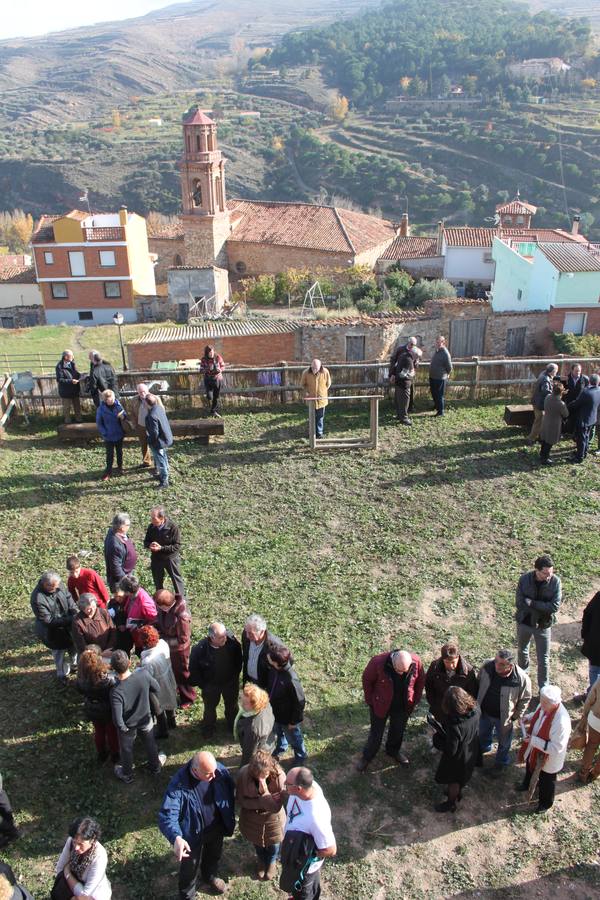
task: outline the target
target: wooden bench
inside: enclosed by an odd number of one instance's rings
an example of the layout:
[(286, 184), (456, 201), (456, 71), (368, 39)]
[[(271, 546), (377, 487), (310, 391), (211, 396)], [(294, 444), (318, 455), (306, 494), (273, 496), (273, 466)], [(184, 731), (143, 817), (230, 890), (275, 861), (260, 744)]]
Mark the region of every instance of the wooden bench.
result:
[(531, 404), (523, 405), (505, 405), (504, 420), (507, 425), (530, 429), (533, 423), (534, 415)]
[[(174, 437), (192, 437), (202, 444), (208, 444), (211, 438), (216, 435), (224, 435), (224, 421), (220, 419), (205, 418), (207, 419), (195, 419), (169, 420)], [(94, 422), (85, 422), (83, 423), (60, 424), (57, 429), (59, 438), (65, 442), (80, 442), (87, 443), (102, 439)], [(137, 439), (137, 434), (126, 434), (125, 439)]]

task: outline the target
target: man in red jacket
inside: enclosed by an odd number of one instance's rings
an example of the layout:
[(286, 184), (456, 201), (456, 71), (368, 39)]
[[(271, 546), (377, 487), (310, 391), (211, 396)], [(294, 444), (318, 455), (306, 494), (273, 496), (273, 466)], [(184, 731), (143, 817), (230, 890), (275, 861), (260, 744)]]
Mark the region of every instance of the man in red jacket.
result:
[(370, 732), (361, 757), (355, 768), (360, 772), (365, 772), (369, 764), (380, 748), (388, 718), (389, 724), (386, 746), (386, 753), (403, 766), (409, 766), (409, 759), (401, 750), (405, 728), (409, 717), (419, 702), (423, 691), (425, 680), (425, 672), (419, 656), (404, 650), (395, 650), (374, 656), (365, 668), (362, 678), (365, 701), (370, 708)]
[(107, 608), (110, 598), (109, 591), (103, 580), (94, 570), (82, 567), (80, 560), (76, 555), (70, 555), (66, 561), (67, 569), (69, 573), (67, 585), (69, 591), (76, 602), (78, 602), (81, 595), (89, 593), (95, 595), (99, 608)]

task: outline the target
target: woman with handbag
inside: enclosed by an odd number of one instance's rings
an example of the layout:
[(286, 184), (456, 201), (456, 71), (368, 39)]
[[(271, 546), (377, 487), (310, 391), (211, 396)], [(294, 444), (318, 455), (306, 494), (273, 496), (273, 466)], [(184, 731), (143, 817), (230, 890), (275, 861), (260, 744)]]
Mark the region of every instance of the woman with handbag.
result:
[(106, 481), (112, 476), (115, 451), (117, 462), (117, 475), (123, 474), (123, 442), (125, 435), (124, 424), (126, 420), (126, 411), (116, 397), (114, 391), (107, 389), (100, 394), (102, 401), (98, 407), (96, 415), (96, 421), (97, 427), (105, 443), (106, 453), (106, 466), (101, 480)]
[(98, 756), (98, 762), (102, 763), (110, 756), (113, 763), (117, 763), (119, 759), (119, 746), (118, 735), (112, 719), (112, 714), (110, 700), (110, 692), (117, 682), (116, 676), (95, 649), (88, 649), (80, 656), (79, 661), (77, 680), (77, 688), (85, 698), (84, 709), (87, 718), (94, 724), (94, 740)]
[(475, 767), (481, 764), (481, 752), (479, 738), (479, 723), (480, 715), (476, 700), (462, 688), (455, 686), (447, 689), (442, 702), (442, 711), (445, 717), (443, 731), (436, 731), (433, 738), (434, 746), (443, 752), (435, 776), (436, 783), (447, 785), (447, 800), (435, 805), (436, 812), (456, 812), (457, 804), (462, 798), (462, 788), (470, 781)]
[(600, 755), (596, 756), (600, 743), (600, 678), (593, 685), (587, 696), (580, 721), (573, 734), (569, 747), (571, 749), (583, 749), (583, 756), (580, 769), (578, 773), (578, 779), (583, 783), (589, 783), (597, 779), (600, 775)]
[(97, 822), (89, 817), (80, 817), (73, 821), (69, 828), (69, 835), (56, 865), (56, 875), (51, 894), (51, 900), (70, 900), (75, 896), (82, 900), (111, 900), (112, 894), (111, 886), (106, 876), (107, 854), (100, 842), (101, 831)]
[(265, 750), (257, 750), (248, 764), (240, 769), (236, 784), (236, 802), (240, 808), (239, 821), (239, 828), (242, 835), (253, 844), (257, 855), (259, 880), (269, 881), (273, 879), (286, 819), (281, 793), (284, 789), (285, 774), (274, 758)]

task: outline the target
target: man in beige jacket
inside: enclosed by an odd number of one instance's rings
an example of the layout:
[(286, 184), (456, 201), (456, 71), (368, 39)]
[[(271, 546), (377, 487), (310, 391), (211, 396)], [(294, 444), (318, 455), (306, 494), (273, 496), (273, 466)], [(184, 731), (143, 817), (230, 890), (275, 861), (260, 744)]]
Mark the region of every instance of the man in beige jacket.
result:
[(329, 370), (323, 366), (320, 360), (316, 358), (312, 360), (311, 364), (303, 373), (301, 383), (304, 393), (305, 398), (316, 398), (315, 407), (315, 415), (316, 437), (322, 439), (324, 432), (324, 420), (325, 408), (328, 404), (328, 390), (331, 384), (331, 378)]

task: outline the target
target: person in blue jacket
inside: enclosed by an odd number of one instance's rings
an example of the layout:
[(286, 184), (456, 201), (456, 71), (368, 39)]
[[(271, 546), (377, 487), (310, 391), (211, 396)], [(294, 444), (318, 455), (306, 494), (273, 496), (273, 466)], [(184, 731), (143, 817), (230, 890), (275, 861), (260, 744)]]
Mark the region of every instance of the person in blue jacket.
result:
[(151, 450), (159, 479), (159, 487), (163, 488), (168, 486), (169, 480), (169, 464), (167, 450), (173, 443), (173, 435), (164, 407), (160, 405), (156, 396), (149, 393), (145, 399), (148, 410), (145, 421), (148, 444)]
[(99, 431), (105, 443), (106, 453), (106, 467), (102, 477), (103, 482), (107, 480), (112, 476), (115, 451), (117, 460), (117, 475), (123, 474), (123, 440), (125, 435), (123, 426), (123, 422), (126, 418), (126, 413), (122, 405), (116, 398), (115, 394), (110, 388), (101, 393), (101, 401), (96, 413), (96, 423)]
[(598, 418), (600, 409), (600, 375), (595, 373), (589, 377), (589, 387), (584, 388), (574, 402), (568, 404), (569, 412), (573, 415), (575, 426), (576, 452), (572, 458), (573, 462), (582, 463), (587, 455), (593, 430)]
[(218, 875), (218, 865), (221, 857), (224, 836), (232, 836), (235, 826), (235, 794), (234, 781), (226, 767), (216, 761), (210, 752), (198, 752), (178, 771), (169, 784), (158, 817), (159, 829), (172, 846), (176, 858), (179, 863), (179, 900), (194, 900), (199, 876), (214, 894), (223, 894), (226, 890), (226, 884)]

